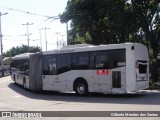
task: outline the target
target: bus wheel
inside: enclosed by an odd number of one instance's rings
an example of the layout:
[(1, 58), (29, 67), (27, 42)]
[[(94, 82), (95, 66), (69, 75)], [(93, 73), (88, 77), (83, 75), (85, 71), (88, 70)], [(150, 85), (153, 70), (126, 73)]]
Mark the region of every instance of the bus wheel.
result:
[(82, 81), (78, 81), (77, 83), (76, 81), (75, 87), (75, 91), (77, 95), (83, 96), (87, 95), (88, 91), (88, 87), (86, 82)]
[(26, 79), (24, 77), (23, 81), (23, 85), (24, 89), (27, 89), (26, 83)]

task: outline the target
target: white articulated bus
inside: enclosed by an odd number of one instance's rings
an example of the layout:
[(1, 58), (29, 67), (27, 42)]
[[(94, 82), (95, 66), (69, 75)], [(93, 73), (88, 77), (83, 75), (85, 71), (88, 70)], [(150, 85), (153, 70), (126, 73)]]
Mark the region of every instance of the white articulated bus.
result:
[(25, 54), (13, 57), (12, 67), (14, 70), (12, 73), (12, 78), (15, 82), (20, 84), (24, 86), (25, 88), (33, 90), (44, 90), (64, 92), (71, 91), (75, 91), (79, 95), (85, 95), (89, 92), (94, 92), (107, 94), (108, 93), (130, 93), (134, 92), (135, 93), (141, 90), (145, 89), (149, 87), (149, 63), (148, 52), (146, 46), (138, 43), (125, 43), (123, 44), (99, 45), (100, 46), (86, 45), (73, 45), (65, 47), (59, 50), (47, 51), (41, 53), (31, 54)]

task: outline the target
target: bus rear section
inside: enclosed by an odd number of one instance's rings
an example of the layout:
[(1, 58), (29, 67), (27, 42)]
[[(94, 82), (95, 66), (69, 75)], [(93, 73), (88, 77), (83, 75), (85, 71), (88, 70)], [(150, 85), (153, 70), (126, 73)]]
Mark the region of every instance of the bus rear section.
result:
[(141, 44), (140, 44), (137, 43), (132, 46), (131, 45), (131, 49), (128, 49), (128, 65), (126, 69), (126, 79), (128, 79), (128, 83), (127, 83), (129, 87), (128, 88), (129, 91), (134, 92), (138, 92), (139, 90), (143, 90), (149, 88), (149, 63), (148, 52), (147, 47)]

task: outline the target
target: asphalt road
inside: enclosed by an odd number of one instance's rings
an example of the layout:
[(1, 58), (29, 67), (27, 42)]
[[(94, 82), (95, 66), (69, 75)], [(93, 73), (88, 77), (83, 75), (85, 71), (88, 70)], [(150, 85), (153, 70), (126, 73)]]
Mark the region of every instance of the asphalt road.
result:
[[(158, 90), (144, 90), (137, 94), (114, 95), (92, 94), (92, 95), (85, 97), (81, 97), (77, 96), (73, 93), (68, 93), (46, 92), (42, 92), (38, 93), (25, 90), (21, 86), (14, 84), (12, 80), (11, 82), (10, 75), (6, 77), (0, 78), (0, 111), (116, 111), (160, 111), (160, 91)], [(67, 120), (68, 119), (75, 120), (87, 119), (92, 120), (96, 119), (100, 120), (101, 119), (108, 120), (112, 119), (117, 120), (128, 120), (128, 118), (124, 117), (82, 117), (55, 117), (53, 118), (34, 118), (38, 120), (45, 119)], [(145, 120), (160, 120), (160, 117), (145, 117)], [(131, 117), (129, 119), (133, 119), (140, 120), (144, 118), (140, 117)], [(12, 119), (14, 118), (0, 118), (0, 119), (5, 120)], [(32, 118), (15, 118), (18, 119), (34, 119)]]

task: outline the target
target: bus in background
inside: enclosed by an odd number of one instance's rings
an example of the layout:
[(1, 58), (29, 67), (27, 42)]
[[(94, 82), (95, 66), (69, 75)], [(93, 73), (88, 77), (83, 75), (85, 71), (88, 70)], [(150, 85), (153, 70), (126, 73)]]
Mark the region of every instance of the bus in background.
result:
[(105, 93), (103, 94), (114, 93), (130, 93), (134, 92), (135, 93), (141, 90), (149, 88), (149, 63), (148, 52), (146, 46), (138, 43), (125, 43), (121, 44), (101, 45), (96, 46), (90, 45), (73, 45), (65, 47), (59, 50), (46, 51), (39, 53), (31, 54), (27, 54), (20, 55), (21, 57), (17, 56), (13, 57), (12, 68), (16, 69), (12, 73), (12, 79), (17, 83), (22, 85), (26, 88), (35, 91), (43, 90), (56, 91), (62, 92), (75, 91), (79, 95), (85, 95), (90, 92)]
[[(1, 63), (1, 59), (0, 62), (0, 77), (7, 75), (10, 75), (11, 73), (11, 69), (10, 65), (11, 63), (11, 57), (5, 57)], [(1, 57), (0, 56), (0, 58), (1, 58)], [(3, 62), (3, 63), (2, 64), (2, 62)]]

